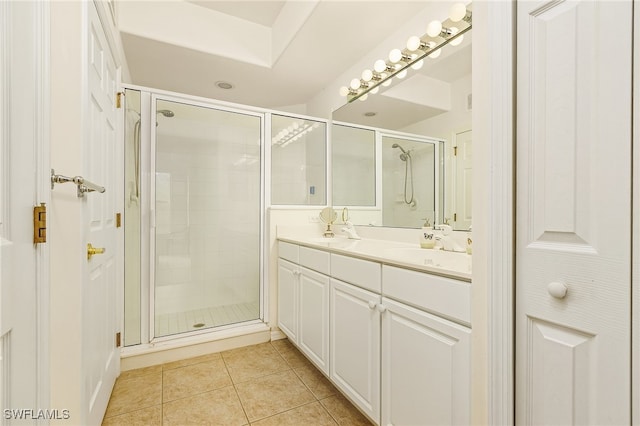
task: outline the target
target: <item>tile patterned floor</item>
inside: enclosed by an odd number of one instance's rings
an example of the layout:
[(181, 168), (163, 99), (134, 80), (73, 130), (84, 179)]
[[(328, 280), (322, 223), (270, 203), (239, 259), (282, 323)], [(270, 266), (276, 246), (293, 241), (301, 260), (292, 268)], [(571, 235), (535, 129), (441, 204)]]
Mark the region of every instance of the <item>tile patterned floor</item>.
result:
[(287, 339), (140, 369), (123, 372), (116, 382), (102, 425), (278, 425), (372, 425)]

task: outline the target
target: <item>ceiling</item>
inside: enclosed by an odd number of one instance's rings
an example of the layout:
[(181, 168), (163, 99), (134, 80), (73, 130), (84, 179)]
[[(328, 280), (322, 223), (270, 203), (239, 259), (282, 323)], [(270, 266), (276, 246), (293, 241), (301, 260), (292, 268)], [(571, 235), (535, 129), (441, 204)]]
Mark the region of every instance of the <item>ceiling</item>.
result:
[[(413, 17), (426, 7), (427, 1), (351, 1), (335, 0), (243, 1), (122, 0), (118, 3), (120, 31), (132, 84), (266, 108), (292, 110), (296, 106), (306, 104), (325, 89), (335, 83), (339, 77)], [(470, 55), (468, 61), (459, 58), (453, 73), (448, 70), (447, 60), (424, 67), (422, 73), (432, 72), (434, 77), (446, 81), (461, 73), (470, 73)], [(362, 108), (382, 108), (378, 104), (388, 102), (397, 112), (416, 105), (404, 105), (401, 100), (377, 96), (375, 101), (360, 102)], [(437, 109), (420, 107), (414, 114), (423, 117), (443, 112)], [(217, 82), (229, 82), (234, 88), (226, 90), (216, 86)], [(190, 31), (198, 35), (199, 43), (189, 43)], [(270, 34), (272, 39), (263, 44)]]

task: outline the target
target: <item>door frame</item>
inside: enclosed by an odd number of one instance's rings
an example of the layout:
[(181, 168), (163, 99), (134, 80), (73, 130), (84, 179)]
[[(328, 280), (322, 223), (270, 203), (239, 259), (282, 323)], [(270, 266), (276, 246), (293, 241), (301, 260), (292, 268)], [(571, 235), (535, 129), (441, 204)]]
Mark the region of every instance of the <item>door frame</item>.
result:
[(473, 266), (472, 321), (474, 328), (472, 348), (479, 355), (472, 360), (472, 418), (474, 422), (493, 424), (514, 424), (514, 287), (515, 231), (514, 226), (515, 182), (515, 107), (514, 103), (515, 63), (515, 2), (475, 2), (474, 7), (474, 48), (472, 54), (473, 118), (474, 143), (473, 170), (474, 176), (473, 193), (474, 247)]

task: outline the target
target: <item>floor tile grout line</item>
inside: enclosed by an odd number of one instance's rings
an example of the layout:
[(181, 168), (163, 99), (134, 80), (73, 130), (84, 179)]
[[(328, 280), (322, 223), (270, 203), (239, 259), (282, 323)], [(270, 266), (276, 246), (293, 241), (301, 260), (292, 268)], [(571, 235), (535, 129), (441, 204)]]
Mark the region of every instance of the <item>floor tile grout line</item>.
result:
[(234, 391), (238, 399), (238, 401), (240, 405), (248, 425), (250, 425), (250, 423), (249, 418), (244, 405), (240, 396), (237, 389), (236, 384), (232, 377), (228, 367), (227, 362), (221, 352), (221, 358), (225, 367), (227, 373), (231, 380)]
[(318, 400), (314, 401), (310, 401), (294, 407), (289, 408), (281, 412), (280, 412), (264, 417), (258, 419), (253, 422), (249, 422), (250, 426), (251, 425), (260, 421), (274, 417), (300, 408), (309, 405), (318, 403), (322, 409), (337, 423), (335, 419), (322, 404), (320, 404)]

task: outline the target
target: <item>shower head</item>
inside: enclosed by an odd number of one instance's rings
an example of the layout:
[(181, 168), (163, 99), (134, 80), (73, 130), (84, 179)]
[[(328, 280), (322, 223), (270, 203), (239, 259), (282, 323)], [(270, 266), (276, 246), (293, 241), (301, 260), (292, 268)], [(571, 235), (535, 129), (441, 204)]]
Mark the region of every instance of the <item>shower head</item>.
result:
[(398, 148), (405, 154), (407, 154), (407, 150), (406, 152), (399, 144), (395, 143), (392, 146), (392, 148)]
[(392, 148), (399, 148), (402, 152), (402, 154), (400, 154), (400, 158), (402, 161), (406, 161), (408, 159), (406, 158), (411, 158), (410, 155), (410, 150), (406, 150), (402, 148), (399, 144), (395, 143), (392, 146)]
[(170, 118), (175, 116), (174, 112), (170, 110), (166, 110), (166, 109), (164, 110), (159, 110), (155, 113), (160, 114), (161, 114), (164, 116)]

